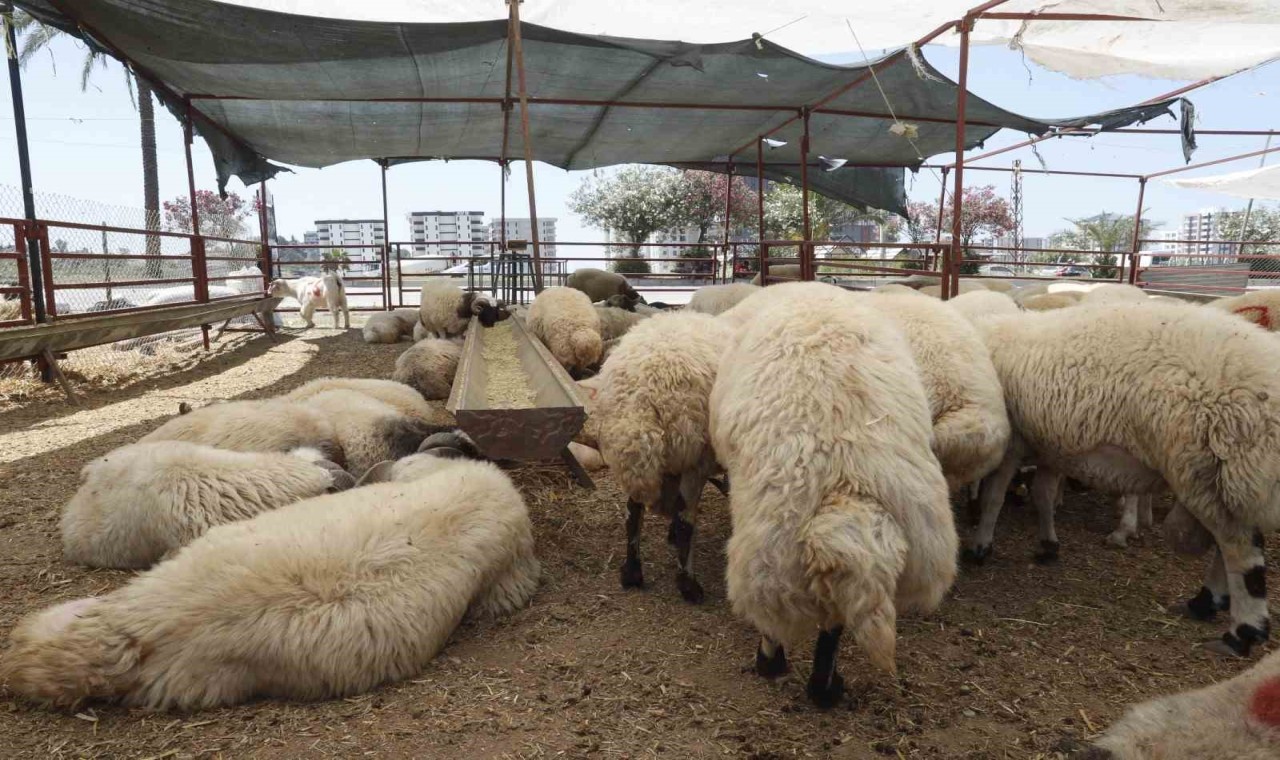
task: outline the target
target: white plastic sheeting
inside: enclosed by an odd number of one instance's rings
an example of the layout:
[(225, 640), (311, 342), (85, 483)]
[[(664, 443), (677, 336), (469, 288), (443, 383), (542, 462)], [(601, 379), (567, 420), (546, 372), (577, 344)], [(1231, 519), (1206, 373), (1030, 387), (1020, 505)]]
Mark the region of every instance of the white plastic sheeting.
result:
[[(1224, 75), (1280, 57), (1280, 0), (1009, 0), (991, 11), (1011, 13), (1079, 13), (1142, 17), (1151, 21), (978, 21), (972, 35), (974, 44), (1011, 44), (1041, 66), (1082, 79), (1125, 73), (1165, 79), (1196, 79)], [(978, 5), (978, 0), (913, 0), (906, 3), (817, 0), (530, 0), (520, 6), (523, 21), (580, 33), (707, 43), (741, 39), (760, 32), (773, 42), (809, 55), (858, 52), (849, 28), (851, 24), (866, 52), (903, 47)], [(502, 0), (480, 0), (468, 3), (443, 0), (229, 0), (236, 4), (300, 14), (383, 21), (446, 22), (506, 18), (507, 10)], [(955, 45), (958, 35), (949, 31), (935, 41)]]
[(1162, 180), (1168, 184), (1181, 188), (1215, 192), (1233, 196), (1266, 200), (1280, 200), (1280, 165), (1203, 177), (1185, 178), (1166, 178)]

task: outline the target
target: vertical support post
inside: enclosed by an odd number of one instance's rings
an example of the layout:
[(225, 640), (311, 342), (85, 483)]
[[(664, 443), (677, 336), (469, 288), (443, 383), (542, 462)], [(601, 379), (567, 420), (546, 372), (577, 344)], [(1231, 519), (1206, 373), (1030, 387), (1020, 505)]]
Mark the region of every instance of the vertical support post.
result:
[[(184, 146), (187, 171), (192, 230), (191, 246), (194, 296), (197, 302), (208, 302), (208, 275), (204, 240), (201, 233), (194, 174), (192, 147), (194, 140), (194, 133), (192, 121), (192, 109), (189, 99), (186, 103), (186, 111), (183, 123), (184, 131)], [(210, 349), (209, 325), (204, 323), (201, 327), (203, 345), (206, 351)]]
[[(25, 219), (30, 223), (25, 229), (33, 229), (36, 219), (32, 176), (25, 116), (25, 111), (17, 49), (16, 34), (13, 22), (11, 4), (5, 2), (3, 12), (3, 22), (7, 51), (9, 77), (17, 143), (21, 186)], [(36, 321), (42, 323), (47, 321), (43, 266), (42, 259), (47, 251), (41, 247), (40, 239), (33, 235), (27, 239), (28, 270), (30, 274), (29, 294)], [(18, 229), (18, 235), (24, 234), (24, 229)]]
[(800, 148), (801, 167), (800, 165), (802, 198), (802, 241), (799, 252), (800, 256), (800, 280), (805, 281), (811, 281), (815, 279), (814, 266), (814, 250), (812, 244), (812, 235), (809, 204), (808, 171), (809, 139), (810, 135), (809, 128), (810, 115), (808, 107), (801, 110), (803, 129)]
[(1142, 176), (1139, 180), (1139, 191), (1136, 211), (1134, 217), (1134, 231), (1131, 252), (1129, 256), (1129, 265), (1128, 280), (1129, 284), (1136, 284), (1140, 258), (1141, 228), (1145, 190), (1147, 179)]
[(260, 184), (259, 193), (259, 219), (261, 244), (260, 267), (263, 273), (263, 287), (265, 291), (271, 281), (272, 271), (272, 262), (270, 242), (270, 228), (267, 207), (268, 203), (267, 180), (263, 179)]
[(959, 275), (964, 252), (961, 238), (962, 222), (963, 175), (965, 143), (965, 124), (967, 100), (967, 86), (970, 34), (974, 21), (973, 16), (967, 16), (959, 22), (960, 48), (955, 131), (956, 135), (955, 149), (956, 155), (952, 218), (952, 237), (948, 267), (944, 267), (945, 276), (942, 291), (942, 299), (946, 300), (959, 293)]
[[(765, 254), (764, 250), (765, 230), (764, 202), (766, 183), (764, 175), (763, 148), (763, 138), (757, 138), (757, 184), (758, 228), (758, 243), (757, 250), (759, 259), (763, 261)], [(760, 268), (762, 286), (766, 285), (763, 267)]]
[(506, 220), (506, 175), (507, 159), (501, 159), (499, 163), (500, 171), (500, 220), (501, 224), (499, 240), (501, 247), (500, 251), (505, 251), (507, 243)]
[(519, 6), (522, 0), (507, 0), (510, 8), (509, 39), (517, 73), (519, 98), (521, 109), (521, 124), (523, 139), (530, 218), (532, 251), (533, 283), (535, 295), (542, 291), (542, 266), (533, 164), (534, 158), (529, 125), (529, 109), (519, 14)]
[[(732, 209), (734, 178), (734, 164), (731, 156), (727, 166), (726, 203), (723, 221), (723, 262), (728, 262), (730, 258), (730, 233)], [(713, 284), (721, 279), (728, 282), (732, 275), (725, 276), (723, 264), (717, 265), (713, 262)]]
[(384, 310), (390, 311), (391, 307), (390, 262), (390, 246), (387, 177), (388, 165), (386, 159), (379, 161), (381, 168), (381, 186), (384, 238), (382, 252), (382, 278), (383, 304)]

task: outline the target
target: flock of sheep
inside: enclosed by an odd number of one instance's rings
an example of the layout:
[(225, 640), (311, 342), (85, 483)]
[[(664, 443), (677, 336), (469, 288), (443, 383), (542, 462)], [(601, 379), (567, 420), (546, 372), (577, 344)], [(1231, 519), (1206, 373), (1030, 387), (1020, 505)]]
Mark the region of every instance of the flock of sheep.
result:
[[(575, 443), (602, 461), (626, 495), (623, 587), (644, 586), (640, 530), (647, 512), (667, 521), (678, 564), (677, 590), (690, 603), (703, 601), (692, 552), (701, 494), (708, 483), (728, 493), (732, 519), (726, 574), (731, 609), (761, 632), (754, 669), (766, 679), (784, 674), (796, 645), (816, 638), (808, 695), (820, 707), (836, 704), (844, 691), (836, 655), (846, 630), (878, 670), (896, 673), (896, 616), (933, 610), (944, 602), (962, 556), (979, 563), (990, 555), (998, 513), (1019, 470), (1035, 467), (1030, 494), (1040, 519), (1039, 558), (1058, 555), (1054, 516), (1066, 477), (1120, 499), (1122, 540), (1150, 519), (1151, 496), (1174, 496), (1164, 533), (1177, 551), (1211, 555), (1203, 586), (1183, 610), (1199, 620), (1227, 613), (1231, 626), (1209, 649), (1244, 657), (1269, 637), (1263, 535), (1280, 527), (1280, 363), (1269, 315), (1280, 299), (1256, 293), (1199, 307), (1118, 284), (1063, 291), (975, 287), (947, 302), (932, 298), (923, 278), (858, 293), (823, 283), (706, 286), (681, 310), (646, 304), (621, 276), (587, 269), (518, 308), (443, 283), (424, 286), (421, 307), (373, 315), (362, 330), (366, 342), (416, 341), (397, 360), (392, 380), (321, 379), (272, 400), (217, 403), (175, 417), (139, 441), (89, 463), (60, 523), (66, 560), (96, 567), (151, 568), (112, 594), (60, 604), (24, 619), (13, 632), (0, 672), (10, 691), (54, 706), (98, 698), (157, 708), (196, 709), (266, 697), (313, 699), (351, 695), (420, 672), (466, 614), (497, 614), (523, 607), (536, 591), (538, 571), (528, 513), (510, 479), (425, 400), (447, 397), (469, 323), (490, 327), (515, 314), (579, 382), (590, 414)], [(1280, 748), (1280, 658), (1277, 653), (1230, 682), (1137, 706), (1089, 750), (1098, 758), (1274, 757)], [(976, 497), (977, 525), (963, 548), (951, 508), (954, 495)]]

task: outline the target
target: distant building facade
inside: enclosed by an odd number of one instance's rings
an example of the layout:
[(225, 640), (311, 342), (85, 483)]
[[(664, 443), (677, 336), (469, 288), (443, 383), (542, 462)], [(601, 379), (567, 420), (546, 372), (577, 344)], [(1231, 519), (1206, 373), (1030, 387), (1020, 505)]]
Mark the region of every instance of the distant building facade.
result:
[[(551, 258), (557, 256), (555, 247), (557, 218), (540, 218), (538, 222), (540, 250), (540, 256)], [(506, 218), (505, 223), (505, 240), (521, 240), (532, 241), (532, 224), (530, 218)], [(503, 220), (495, 218), (490, 221), (488, 228), (488, 240), (495, 242), (503, 241)]]
[(484, 211), (419, 211), (409, 213), (411, 231), (412, 255), (416, 257), (438, 257), (448, 262), (441, 261), (441, 266), (463, 263), (465, 258), (487, 255), (489, 248), (484, 244), (488, 238), (488, 228), (484, 220)]
[[(381, 256), (381, 248), (386, 242), (386, 227), (382, 219), (341, 219), (337, 220), (315, 220), (314, 242), (322, 253), (338, 249), (351, 260), (378, 260)], [(310, 244), (312, 240), (312, 232), (304, 233), (304, 242)], [(377, 248), (364, 246), (378, 246)]]

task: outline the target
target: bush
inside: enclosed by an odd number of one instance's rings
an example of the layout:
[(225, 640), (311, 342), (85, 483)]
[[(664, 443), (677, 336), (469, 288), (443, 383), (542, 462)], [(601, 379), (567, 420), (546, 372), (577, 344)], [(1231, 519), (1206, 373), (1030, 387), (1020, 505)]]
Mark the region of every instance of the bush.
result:
[(612, 266), (613, 271), (620, 274), (647, 274), (651, 273), (651, 268), (649, 263), (646, 259), (629, 257), (615, 260)]
[(1117, 263), (1117, 257), (1112, 254), (1097, 254), (1092, 257), (1092, 263), (1101, 267), (1092, 270), (1091, 277), (1098, 279), (1114, 279), (1118, 273), (1115, 266)]

